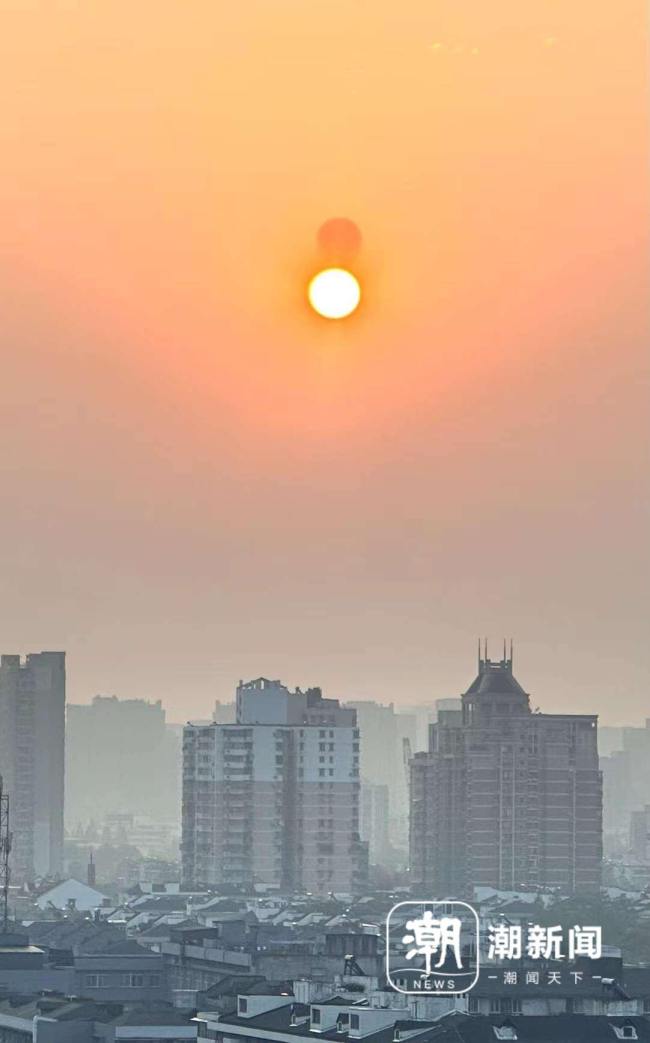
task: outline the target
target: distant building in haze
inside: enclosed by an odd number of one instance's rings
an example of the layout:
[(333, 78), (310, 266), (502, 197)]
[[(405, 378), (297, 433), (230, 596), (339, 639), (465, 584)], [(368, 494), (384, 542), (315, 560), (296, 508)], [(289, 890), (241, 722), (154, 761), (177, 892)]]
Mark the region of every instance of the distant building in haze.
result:
[(408, 769), (404, 746), (411, 752), (417, 749), (417, 739), (418, 723), (415, 714), (401, 712), (391, 703), (386, 705), (369, 700), (357, 700), (344, 704), (356, 712), (358, 725), (362, 736), (361, 759), (361, 773), (363, 778), (374, 784), (387, 786), (389, 791), (389, 838), (392, 845), (404, 851), (408, 848), (408, 822), (409, 812), (408, 789)]
[(65, 652), (42, 652), (27, 655), (24, 661), (17, 655), (1, 655), (0, 660), (0, 767), (4, 788), (10, 799), (10, 825), (13, 836), (11, 861), (12, 881), (17, 882), (44, 876), (58, 876), (62, 869), (64, 821), (65, 703)]
[(368, 843), (369, 853), (369, 859), (372, 864), (381, 865), (385, 864), (389, 856), (390, 849), (389, 836), (389, 786), (363, 780), (361, 786), (360, 831), (362, 839)]
[(324, 893), (331, 891), (358, 892), (366, 881), (367, 851), (359, 836), (360, 788), (360, 742), (354, 710), (342, 708), (336, 700), (324, 699), (319, 688), (292, 692), (279, 682), (260, 678), (237, 687), (235, 724), (189, 724), (184, 730), (182, 844), (183, 879), (186, 885), (203, 886), (234, 884), (249, 888), (259, 885), (284, 892), (301, 891)]
[(97, 695), (90, 704), (69, 704), (67, 709), (66, 820), (69, 829), (92, 820), (97, 823), (117, 814), (145, 816), (157, 821), (177, 819), (180, 805), (180, 778), (181, 734), (166, 726), (165, 712), (160, 700), (153, 702), (140, 699), (121, 700), (114, 696)]
[(602, 849), (602, 788), (597, 749), (597, 717), (589, 715), (545, 714), (531, 711), (529, 698), (512, 673), (512, 656), (497, 663), (479, 655), (478, 676), (462, 698), (462, 711), (441, 709), (431, 732), (430, 752), (416, 754), (411, 763), (410, 861), (412, 886), (421, 894), (434, 897), (471, 892), (472, 887), (484, 885), (507, 891), (551, 886), (565, 892), (595, 892), (600, 884)]
[(642, 811), (650, 798), (650, 718), (640, 727), (623, 727), (616, 730), (618, 748), (607, 747), (609, 753), (605, 755), (602, 749), (600, 762), (603, 773), (604, 811), (604, 827), (607, 840), (617, 839), (626, 844), (630, 835), (631, 820), (634, 813)]
[(650, 865), (650, 804), (643, 808), (632, 812), (630, 827), (630, 851), (632, 858), (642, 865)]
[(236, 722), (235, 702), (222, 703), (218, 698), (215, 702), (212, 718), (215, 723), (220, 724), (229, 724)]

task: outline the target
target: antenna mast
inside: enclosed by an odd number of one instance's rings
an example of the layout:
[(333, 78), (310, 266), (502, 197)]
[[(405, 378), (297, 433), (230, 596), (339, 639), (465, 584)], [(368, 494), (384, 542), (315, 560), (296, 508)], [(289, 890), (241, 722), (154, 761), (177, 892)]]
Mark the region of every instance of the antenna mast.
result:
[(9, 862), (12, 843), (12, 835), (10, 829), (9, 794), (4, 791), (3, 779), (0, 774), (0, 900), (2, 904), (2, 930), (3, 934), (8, 934), (9, 908), (9, 895), (10, 867)]

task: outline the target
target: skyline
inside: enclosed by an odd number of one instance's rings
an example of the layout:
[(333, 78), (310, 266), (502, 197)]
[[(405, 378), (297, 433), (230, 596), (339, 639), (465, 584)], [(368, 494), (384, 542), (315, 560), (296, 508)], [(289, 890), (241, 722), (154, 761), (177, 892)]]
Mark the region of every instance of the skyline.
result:
[[(435, 710), (437, 701), (459, 700), (468, 690), (467, 686), (457, 691), (433, 695), (418, 701), (396, 703), (392, 700), (383, 700), (370, 695), (351, 697), (339, 692), (336, 696), (326, 692), (316, 680), (286, 683), (286, 677), (275, 678), (262, 674), (256, 679), (278, 682), (290, 691), (306, 691), (310, 689), (321, 689), (326, 697), (335, 698), (344, 706), (367, 702), (385, 707), (394, 706), (395, 712), (409, 714), (421, 709)], [(125, 695), (110, 691), (95, 692), (89, 698), (81, 700), (68, 699), (67, 703), (77, 706), (89, 706), (96, 700), (141, 701), (151, 706), (159, 703), (169, 725), (173, 727), (210, 720), (215, 704), (234, 706), (238, 685), (251, 683), (254, 678), (238, 678), (230, 691), (224, 691), (216, 695), (210, 694), (203, 700), (201, 710), (211, 713), (209, 717), (194, 716), (180, 720), (169, 718), (164, 698), (147, 695)], [(504, 639), (501, 657), (492, 658), (488, 640), (479, 638), (479, 671), (483, 662), (496, 666), (507, 664), (515, 674), (513, 650), (513, 643)], [(599, 713), (599, 726), (623, 729), (627, 727), (638, 728), (650, 719), (642, 714), (639, 719), (619, 720), (603, 720)], [(535, 709), (546, 713), (577, 714), (577, 711), (564, 707), (548, 710), (542, 706), (537, 706), (536, 693), (524, 688), (525, 694), (529, 696)]]
[[(0, 180), (4, 365), (0, 385), (3, 491), (0, 561), (6, 592), (0, 612), (4, 649), (66, 649), (70, 701), (89, 701), (96, 692), (163, 700), (172, 720), (184, 721), (231, 693), (238, 679), (266, 674), (343, 699), (370, 698), (399, 705), (457, 694), (470, 682), (477, 634), (512, 635), (520, 681), (544, 711), (598, 712), (604, 724), (642, 720), (648, 713), (648, 359), (648, 164), (647, 19), (641, 0), (615, 7), (499, 0), (482, 10), (457, 0), (393, 2), (264, 0), (229, 6), (196, 0), (190, 19), (179, 0), (137, 4), (6, 5), (0, 72), (8, 112), (0, 130), (5, 165)], [(348, 324), (320, 323), (306, 306), (306, 286), (318, 263), (317, 230), (338, 215), (359, 225), (363, 306)]]

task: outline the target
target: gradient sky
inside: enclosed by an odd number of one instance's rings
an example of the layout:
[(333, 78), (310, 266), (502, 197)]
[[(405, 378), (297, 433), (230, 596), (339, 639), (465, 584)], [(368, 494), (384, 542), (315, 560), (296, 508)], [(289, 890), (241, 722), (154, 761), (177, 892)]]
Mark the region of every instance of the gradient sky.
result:
[[(647, 627), (649, 602), (648, 305), (648, 45), (646, 0), (492, 0), (245, 0), (0, 0), (2, 376), (1, 644), (4, 651), (66, 648), (71, 701), (86, 701), (98, 692), (163, 699), (173, 720), (208, 715), (215, 697), (228, 698), (237, 679), (264, 674), (295, 684), (321, 684), (329, 695), (406, 703), (456, 694), (472, 680), (477, 634), (514, 636), (518, 678), (544, 710), (598, 711), (607, 724), (650, 716)], [(362, 311), (343, 325), (320, 320), (304, 306), (304, 285), (317, 266), (316, 229), (336, 214), (354, 218), (364, 235), (358, 267), (365, 293)]]

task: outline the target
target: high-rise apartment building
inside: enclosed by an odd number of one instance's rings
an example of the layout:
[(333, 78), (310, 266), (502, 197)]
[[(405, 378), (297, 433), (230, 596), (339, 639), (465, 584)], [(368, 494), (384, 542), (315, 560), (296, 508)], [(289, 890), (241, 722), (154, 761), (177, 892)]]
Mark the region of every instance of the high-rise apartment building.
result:
[(360, 821), (360, 832), (363, 840), (368, 842), (369, 859), (372, 864), (379, 865), (386, 863), (390, 856), (389, 827), (389, 786), (369, 782), (362, 779), (361, 790)]
[(66, 823), (69, 829), (90, 821), (101, 822), (109, 815), (120, 814), (146, 816), (158, 822), (177, 819), (180, 803), (180, 758), (181, 736), (167, 726), (165, 711), (160, 700), (126, 699), (98, 695), (88, 704), (68, 704), (66, 728)]
[(630, 849), (631, 857), (641, 865), (650, 865), (650, 804), (643, 808), (632, 812), (630, 827)]
[(391, 703), (387, 705), (368, 700), (358, 700), (344, 704), (356, 712), (358, 725), (362, 735), (361, 774), (363, 779), (375, 784), (387, 786), (389, 793), (389, 840), (394, 847), (405, 852), (408, 846), (408, 830), (409, 812), (407, 759), (405, 755), (405, 748), (411, 751), (416, 749), (418, 723), (415, 714), (401, 712)]
[(336, 700), (324, 699), (319, 688), (292, 692), (279, 682), (262, 678), (237, 686), (235, 724), (191, 723), (184, 729), (182, 847), (184, 882), (199, 886), (234, 884), (249, 887), (259, 885), (285, 892), (356, 892), (364, 885), (367, 869), (367, 847), (359, 838), (360, 784), (359, 758), (360, 740), (354, 711), (342, 708)]
[(60, 875), (62, 868), (64, 821), (65, 703), (65, 652), (42, 652), (27, 655), (24, 661), (17, 655), (1, 655), (0, 660), (0, 773), (3, 777), (4, 790), (10, 797), (10, 821), (13, 838), (11, 862), (12, 880), (17, 881), (32, 880), (36, 877)]
[(462, 698), (462, 710), (439, 710), (437, 723), (432, 726), (429, 752), (416, 754), (411, 763), (411, 792), (410, 853), (412, 885), (424, 898), (469, 894), (472, 888), (483, 885), (505, 890), (544, 887), (559, 888), (563, 893), (595, 891), (599, 888), (602, 856), (602, 785), (598, 761), (596, 716), (532, 713), (529, 698), (512, 673), (512, 657), (495, 662), (479, 655), (478, 676)]
[(625, 727), (613, 730), (615, 739), (606, 756), (601, 748), (600, 766), (603, 773), (604, 817), (605, 838), (619, 846), (621, 842), (626, 843), (630, 835), (631, 818), (634, 813), (642, 810), (647, 803), (650, 792), (650, 719), (646, 719), (643, 727)]

